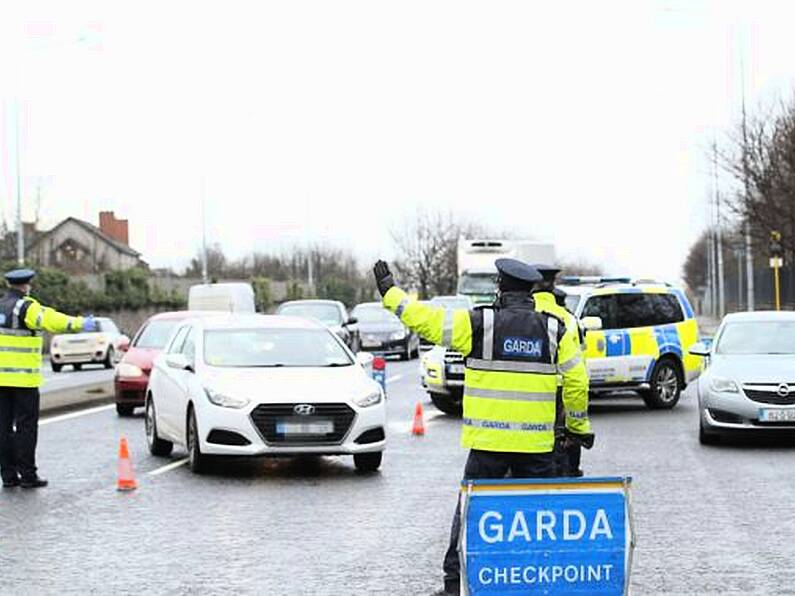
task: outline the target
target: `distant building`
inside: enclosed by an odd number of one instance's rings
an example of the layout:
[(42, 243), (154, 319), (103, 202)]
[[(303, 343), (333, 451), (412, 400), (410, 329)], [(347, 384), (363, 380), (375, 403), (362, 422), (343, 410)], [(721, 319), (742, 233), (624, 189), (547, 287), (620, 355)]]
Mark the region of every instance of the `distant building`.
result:
[(99, 213), (99, 227), (77, 218), (69, 217), (50, 230), (39, 232), (26, 250), (27, 259), (41, 266), (54, 267), (76, 274), (97, 273), (114, 270), (125, 270), (137, 267), (147, 267), (140, 254), (129, 246), (128, 220), (117, 219), (112, 211)]

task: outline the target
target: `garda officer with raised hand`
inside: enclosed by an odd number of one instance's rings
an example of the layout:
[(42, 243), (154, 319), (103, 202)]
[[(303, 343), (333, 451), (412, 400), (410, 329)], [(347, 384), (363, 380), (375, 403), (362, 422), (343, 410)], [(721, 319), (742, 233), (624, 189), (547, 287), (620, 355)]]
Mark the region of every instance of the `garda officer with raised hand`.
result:
[[(432, 343), (445, 346), (460, 352), (466, 357), (462, 445), (470, 450), (464, 473), (464, 479), (519, 477), (549, 477), (555, 474), (553, 451), (556, 402), (557, 374), (561, 370), (566, 409), (573, 414), (568, 422), (571, 432), (585, 434), (591, 432), (587, 415), (588, 381), (583, 368), (576, 365), (581, 360), (579, 343), (568, 330), (564, 320), (552, 314), (537, 310), (531, 294), (533, 286), (543, 278), (533, 267), (513, 259), (498, 259), (498, 297), (493, 307), (452, 310), (421, 304), (396, 287), (388, 265), (381, 260), (375, 264), (374, 273), (385, 307), (395, 313), (404, 324)], [(445, 592), (457, 594), (460, 588), (460, 570), (458, 554), (461, 509), (457, 506), (450, 537), (450, 544), (443, 563)]]
[[(583, 476), (580, 465), (582, 447), (591, 448), (594, 438), (590, 433), (577, 432), (579, 419), (587, 418), (587, 401), (583, 405), (584, 409), (571, 411), (563, 405), (572, 401), (565, 399), (564, 392), (571, 390), (563, 387), (562, 375), (558, 376), (558, 386), (556, 424), (555, 434), (556, 442), (555, 446), (557, 474), (563, 476)], [(568, 341), (575, 341), (582, 346), (582, 339), (579, 324), (575, 316), (565, 308), (565, 294), (554, 286), (560, 268), (553, 265), (543, 264), (533, 264), (543, 279), (534, 286), (533, 294), (536, 310), (554, 315), (564, 321), (566, 329), (565, 333), (573, 336)], [(583, 358), (570, 361), (567, 365), (572, 370), (576, 368), (575, 374), (579, 377), (588, 376)]]
[(39, 488), (47, 485), (47, 481), (37, 475), (35, 460), (39, 413), (39, 388), (42, 382), (42, 329), (53, 333), (95, 331), (97, 326), (93, 318), (71, 317), (44, 306), (28, 295), (35, 272), (26, 268), (9, 272), (4, 276), (10, 288), (0, 301), (0, 472), (4, 489), (19, 486), (26, 488)]

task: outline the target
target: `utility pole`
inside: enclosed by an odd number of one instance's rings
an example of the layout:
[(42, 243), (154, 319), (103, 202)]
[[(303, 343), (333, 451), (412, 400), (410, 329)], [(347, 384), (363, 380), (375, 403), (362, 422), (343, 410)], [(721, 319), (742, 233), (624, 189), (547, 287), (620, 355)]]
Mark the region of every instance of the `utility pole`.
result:
[(745, 73), (743, 56), (741, 56), (742, 111), (743, 161), (745, 202), (745, 212), (744, 231), (746, 266), (746, 287), (747, 295), (746, 302), (748, 311), (755, 311), (754, 294), (754, 277), (753, 256), (750, 229), (750, 216), (749, 212), (750, 198), (748, 164), (748, 153), (747, 120), (745, 98)]
[(201, 180), (201, 214), (202, 236), (202, 279), (204, 284), (209, 284), (208, 271), (207, 244), (206, 233), (206, 194), (204, 177)]
[(15, 161), (16, 177), (17, 211), (16, 223), (17, 237), (17, 254), (18, 266), (23, 267), (25, 260), (24, 228), (22, 218), (22, 192), (21, 169), (20, 136), (20, 128), (21, 124), (20, 111), (20, 103), (17, 99), (15, 113)]
[(721, 217), (720, 196), (718, 188), (717, 153), (717, 145), (713, 144), (714, 154), (714, 193), (716, 209), (716, 226), (715, 230), (716, 238), (717, 268), (718, 300), (718, 318), (722, 318), (725, 313), (725, 297), (724, 274), (724, 269), (721, 227), (722, 226)]

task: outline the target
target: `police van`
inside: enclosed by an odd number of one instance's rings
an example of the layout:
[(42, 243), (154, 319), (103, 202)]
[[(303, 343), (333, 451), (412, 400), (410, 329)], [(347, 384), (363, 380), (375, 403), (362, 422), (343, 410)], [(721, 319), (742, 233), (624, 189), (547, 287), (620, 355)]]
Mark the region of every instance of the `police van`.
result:
[(646, 280), (631, 281), (625, 278), (604, 278), (562, 277), (558, 287), (566, 293), (566, 307), (579, 318), (584, 332), (585, 354), (592, 392), (601, 393), (624, 389), (637, 390), (649, 408), (660, 409), (675, 407), (684, 388), (700, 374), (703, 364), (700, 358), (689, 354), (689, 348), (699, 340), (699, 331), (693, 310), (683, 291), (667, 284)]

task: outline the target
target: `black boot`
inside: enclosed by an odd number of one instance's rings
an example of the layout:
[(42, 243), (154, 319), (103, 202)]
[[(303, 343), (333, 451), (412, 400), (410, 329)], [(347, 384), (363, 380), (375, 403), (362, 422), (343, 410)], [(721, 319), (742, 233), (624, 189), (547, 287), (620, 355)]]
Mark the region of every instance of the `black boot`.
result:
[(33, 477), (28, 479), (21, 479), (20, 484), (21, 487), (27, 489), (40, 488), (45, 487), (49, 484), (47, 480), (38, 476)]

